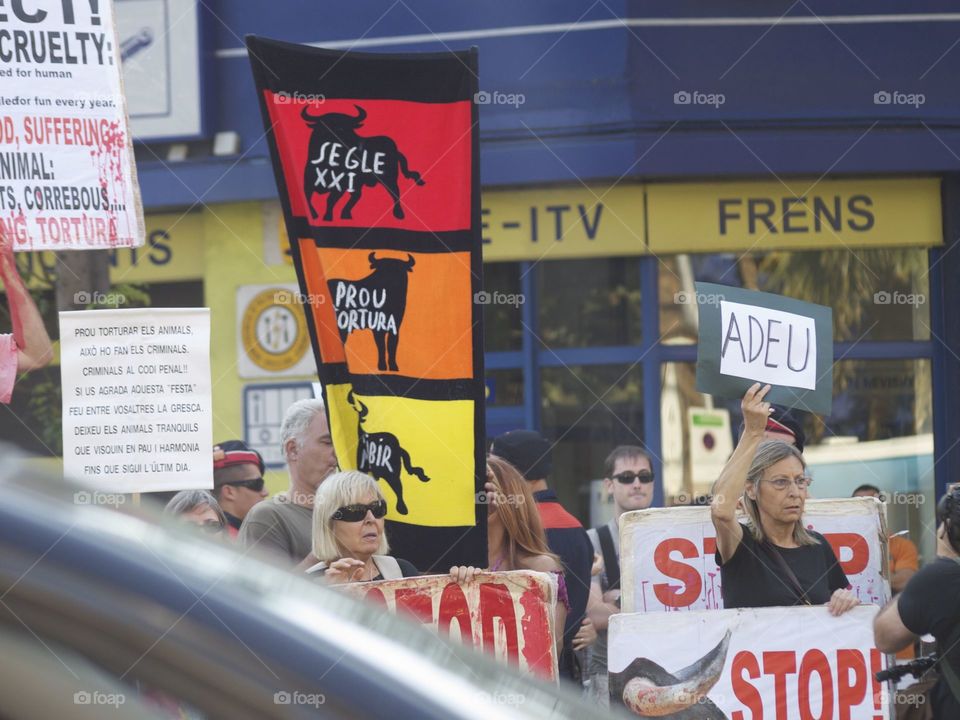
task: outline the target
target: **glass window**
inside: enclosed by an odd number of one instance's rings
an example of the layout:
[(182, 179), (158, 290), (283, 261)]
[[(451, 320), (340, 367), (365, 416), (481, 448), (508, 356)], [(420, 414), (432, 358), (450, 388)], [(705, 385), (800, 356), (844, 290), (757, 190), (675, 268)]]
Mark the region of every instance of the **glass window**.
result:
[[(849, 497), (861, 483), (879, 487), (888, 497), (888, 524), (891, 532), (907, 530), (927, 561), (935, 555), (931, 363), (927, 359), (870, 361), (864, 360), (840, 361), (834, 368), (834, 395), (832, 415), (825, 418), (794, 410), (794, 414), (803, 424), (806, 436), (804, 454), (815, 480), (811, 495), (818, 497)], [(741, 420), (739, 400), (710, 398), (695, 391), (695, 365), (691, 363), (665, 363), (662, 374), (662, 442), (665, 496), (681, 502), (708, 491), (739, 434)], [(700, 409), (707, 418), (728, 415), (729, 432), (725, 437), (720, 431), (725, 425), (715, 425), (713, 448), (720, 450), (712, 455), (702, 440), (711, 429), (695, 421)]]
[(642, 369), (637, 365), (577, 366), (541, 369), (542, 406), (541, 427), (544, 437), (556, 443), (553, 449), (553, 472), (550, 483), (567, 509), (586, 524), (589, 518), (590, 481), (603, 476), (603, 460), (616, 445), (625, 444), (644, 445)]
[(547, 346), (555, 348), (628, 345), (639, 344), (641, 340), (640, 269), (639, 258), (608, 258), (585, 260), (543, 261), (536, 265), (539, 314), (539, 337)]
[(703, 281), (775, 293), (832, 307), (834, 323), (834, 340), (841, 341), (929, 340), (930, 336), (928, 250), (920, 248), (899, 249), (788, 251), (758, 252), (739, 254), (679, 255), (662, 258), (659, 268), (660, 321), (662, 334), (675, 342), (694, 343), (697, 336), (697, 313), (693, 282)]
[(518, 368), (497, 370), (486, 370), (486, 389), (487, 395), (486, 400), (487, 406), (519, 406), (524, 404), (523, 371)]
[(516, 262), (486, 263), (483, 267), (485, 299), (490, 301), (484, 303), (484, 338), (486, 351), (511, 351), (520, 350), (522, 346), (522, 302), (520, 275), (520, 264)]

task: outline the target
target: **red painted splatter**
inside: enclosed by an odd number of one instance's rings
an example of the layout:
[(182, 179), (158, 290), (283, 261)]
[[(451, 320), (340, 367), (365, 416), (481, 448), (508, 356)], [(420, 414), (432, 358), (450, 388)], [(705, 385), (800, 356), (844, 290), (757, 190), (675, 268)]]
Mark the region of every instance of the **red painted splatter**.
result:
[(547, 679), (555, 679), (553, 657), (554, 642), (550, 632), (549, 603), (542, 590), (535, 586), (521, 593), (519, 601), (524, 611), (520, 621), (524, 645), (522, 652), (527, 665), (535, 673)]

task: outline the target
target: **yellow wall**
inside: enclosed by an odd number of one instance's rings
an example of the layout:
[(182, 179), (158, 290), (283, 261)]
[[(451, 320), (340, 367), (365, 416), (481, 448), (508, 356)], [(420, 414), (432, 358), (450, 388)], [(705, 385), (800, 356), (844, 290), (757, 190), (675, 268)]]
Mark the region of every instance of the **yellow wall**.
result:
[[(624, 256), (658, 252), (705, 252), (756, 245), (755, 237), (716, 237), (717, 204), (722, 198), (789, 195), (781, 183), (765, 182), (622, 185), (612, 188), (574, 186), (566, 188), (494, 190), (483, 193), (484, 255), (487, 262), (524, 259)], [(203, 280), (204, 301), (211, 311), (211, 356), (214, 441), (243, 438), (243, 391), (246, 384), (272, 382), (268, 379), (241, 379), (237, 367), (237, 289), (245, 285), (296, 283), (295, 270), (283, 251), (287, 246), (277, 205), (254, 202), (209, 206), (197, 211), (148, 214), (146, 221), (148, 243), (144, 248), (113, 251), (111, 278), (114, 283)], [(868, 195), (877, 219), (855, 244), (862, 246), (917, 244), (931, 246), (943, 243), (939, 222), (939, 179), (825, 180), (816, 186), (820, 193)], [(55, 262), (51, 253), (33, 253), (28, 255), (36, 285), (43, 285)], [(830, 247), (838, 244), (837, 233), (817, 232), (797, 241), (802, 247)], [(285, 471), (268, 471), (267, 478), (271, 493), (284, 489), (289, 481)], [(63, 467), (60, 459), (43, 459), (40, 464), (56, 473)], [(285, 382), (316, 381), (315, 375), (277, 378)], [(785, 244), (779, 232), (762, 246)]]
[[(205, 303), (211, 310), (211, 364), (214, 414), (213, 423), (214, 441), (243, 438), (243, 389), (245, 384), (267, 382), (269, 380), (242, 380), (237, 371), (237, 319), (236, 296), (238, 286), (269, 283), (296, 283), (295, 272), (291, 264), (266, 265), (261, 204), (256, 202), (212, 206), (203, 210), (204, 283)], [(288, 482), (287, 471), (268, 471), (266, 476), (271, 493), (286, 489)], [(300, 378), (283, 378), (284, 381), (316, 381), (316, 376)]]

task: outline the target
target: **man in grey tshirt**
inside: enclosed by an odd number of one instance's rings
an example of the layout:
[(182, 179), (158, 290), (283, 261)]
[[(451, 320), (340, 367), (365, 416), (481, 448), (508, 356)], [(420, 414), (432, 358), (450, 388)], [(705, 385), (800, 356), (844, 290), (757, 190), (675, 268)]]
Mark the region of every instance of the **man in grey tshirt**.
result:
[(312, 520), (314, 495), (321, 482), (337, 468), (337, 461), (323, 402), (317, 399), (299, 400), (288, 408), (281, 425), (281, 445), (290, 475), (290, 486), (288, 490), (253, 506), (244, 520), (239, 533), (239, 542), (246, 548), (262, 549), (284, 564), (294, 567), (306, 562), (312, 563)]
[(592, 598), (600, 594), (602, 601), (588, 606), (588, 615), (596, 628), (598, 636), (592, 648), (587, 673), (590, 679), (591, 693), (604, 708), (608, 706), (607, 631), (610, 616), (620, 612), (620, 554), (619, 517), (625, 512), (648, 508), (653, 500), (653, 472), (650, 457), (644, 449), (638, 446), (619, 446), (612, 451), (605, 461), (604, 487), (614, 500), (614, 517), (606, 525), (588, 530), (588, 535), (596, 553), (603, 557), (604, 569), (592, 578)]

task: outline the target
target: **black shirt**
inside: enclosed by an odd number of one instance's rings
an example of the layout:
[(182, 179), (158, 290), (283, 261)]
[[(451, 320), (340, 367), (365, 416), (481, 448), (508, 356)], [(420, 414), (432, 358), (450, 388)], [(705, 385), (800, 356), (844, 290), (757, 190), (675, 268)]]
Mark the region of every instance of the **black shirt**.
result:
[[(947, 660), (956, 673), (960, 674), (960, 642), (949, 649), (945, 647), (951, 635), (960, 625), (960, 563), (949, 558), (939, 557), (918, 571), (910, 580), (898, 597), (898, 609), (903, 624), (915, 635), (933, 634), (938, 644), (938, 651), (942, 656), (945, 650)], [(935, 718), (960, 718), (960, 703), (952, 694), (943, 674), (931, 693)]]
[(561, 559), (571, 608), (567, 614), (564, 631), (564, 644), (559, 663), (559, 671), (562, 677), (578, 680), (576, 665), (572, 643), (581, 625), (586, 609), (590, 586), (593, 557), (593, 545), (580, 522), (563, 508), (553, 489), (534, 492), (534, 497), (545, 532), (549, 549)]
[[(719, 550), (715, 553), (716, 563), (720, 566), (722, 594), (725, 608), (737, 608), (787, 606), (805, 604), (794, 590), (793, 585), (775, 559), (769, 556), (754, 538), (749, 527), (744, 525), (742, 540), (733, 555), (726, 563), (722, 562)], [(835, 590), (848, 587), (849, 583), (830, 545), (819, 533), (808, 531), (819, 543), (790, 549), (773, 546), (773, 552), (778, 552), (796, 576), (810, 603), (816, 605), (827, 603)]]

